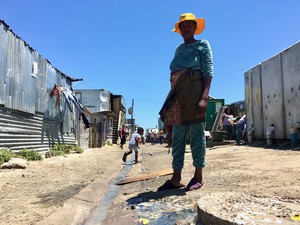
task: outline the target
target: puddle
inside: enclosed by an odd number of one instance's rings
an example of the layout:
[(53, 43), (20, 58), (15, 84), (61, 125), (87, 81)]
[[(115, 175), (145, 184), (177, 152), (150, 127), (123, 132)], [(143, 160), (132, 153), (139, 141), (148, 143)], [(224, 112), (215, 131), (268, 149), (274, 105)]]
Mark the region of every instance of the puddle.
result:
[[(159, 202), (145, 202), (147, 203), (143, 203), (136, 206), (139, 212), (139, 218), (144, 218), (148, 220), (149, 220), (149, 224), (162, 225), (177, 224), (176, 221), (181, 220), (188, 220), (191, 222), (190, 220), (192, 220), (197, 216), (197, 212), (191, 212), (193, 211), (183, 209), (182, 211), (178, 211), (169, 207), (166, 205)], [(139, 224), (144, 224), (141, 222), (139, 222)]]
[(194, 224), (201, 225), (201, 223), (197, 221), (197, 212), (196, 210), (188, 209), (182, 209), (180, 210), (177, 206), (173, 207), (169, 205), (160, 202), (154, 201), (156, 202), (144, 202), (136, 205), (136, 207), (139, 213), (139, 220), (138, 224), (165, 225), (176, 224), (180, 221), (183, 222), (178, 224)]

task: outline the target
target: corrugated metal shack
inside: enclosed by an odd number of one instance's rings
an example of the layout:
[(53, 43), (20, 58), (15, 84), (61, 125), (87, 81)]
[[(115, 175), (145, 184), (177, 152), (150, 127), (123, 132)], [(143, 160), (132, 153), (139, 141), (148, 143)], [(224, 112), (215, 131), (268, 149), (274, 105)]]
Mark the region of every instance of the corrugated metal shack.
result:
[(254, 67), (245, 73), (245, 97), (248, 125), (254, 128), (253, 139), (268, 139), (267, 130), (274, 124), (274, 130), (272, 136), (273, 139), (289, 139), (291, 134), (291, 127), (296, 126), (294, 130), (298, 132), (298, 138), (299, 140), (300, 110), (300, 41), (276, 55)]
[[(7, 148), (16, 151), (23, 149), (33, 149), (37, 151), (46, 151), (55, 143), (76, 144), (76, 127), (78, 127), (78, 114), (74, 107), (68, 108), (66, 104), (70, 103), (67, 99), (65, 93), (50, 97), (50, 93), (56, 83), (65, 90), (71, 90), (74, 79), (64, 74), (52, 66), (50, 62), (42, 56), (13, 32), (5, 22), (0, 20), (0, 121), (0, 148)], [(60, 97), (58, 103), (56, 106), (56, 100)]]

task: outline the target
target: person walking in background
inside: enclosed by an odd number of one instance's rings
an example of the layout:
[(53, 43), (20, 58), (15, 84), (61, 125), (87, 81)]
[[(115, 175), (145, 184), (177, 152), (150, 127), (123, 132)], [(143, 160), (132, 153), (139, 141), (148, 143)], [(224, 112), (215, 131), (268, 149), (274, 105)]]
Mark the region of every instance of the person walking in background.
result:
[(153, 146), (154, 143), (154, 133), (151, 129), (150, 134), (150, 141)]
[(158, 135), (156, 131), (154, 131), (154, 144), (158, 143)]
[(163, 143), (168, 143), (167, 137), (168, 135), (169, 134), (165, 133), (163, 135)]
[(210, 45), (207, 40), (196, 40), (193, 35), (200, 34), (204, 29), (206, 21), (202, 18), (196, 18), (194, 14), (190, 13), (180, 15), (179, 21), (175, 23), (175, 27), (172, 31), (178, 33), (182, 36), (184, 43), (178, 46), (173, 59), (170, 64), (171, 76), (171, 89), (159, 113), (162, 121), (164, 122), (164, 131), (172, 134), (172, 162), (173, 174), (171, 179), (166, 181), (163, 185), (158, 188), (159, 191), (176, 188), (180, 188), (185, 186), (181, 182), (181, 174), (184, 164), (184, 159), (186, 144), (187, 132), (189, 132), (190, 144), (193, 160), (193, 165), (195, 169), (194, 175), (186, 187), (186, 191), (196, 190), (202, 187), (203, 183), (202, 169), (205, 167), (206, 143), (205, 132), (205, 116), (210, 87), (213, 74), (213, 68), (212, 53)]
[(247, 138), (247, 122), (246, 115), (243, 115), (238, 121), (236, 125), (237, 144), (243, 143), (241, 144), (246, 144), (248, 143)]
[(126, 162), (127, 156), (131, 154), (134, 150), (135, 154), (135, 163), (138, 163), (138, 149), (140, 149), (139, 143), (140, 144), (142, 140), (142, 136), (144, 132), (144, 129), (140, 127), (138, 127), (137, 131), (134, 133), (132, 135), (129, 142), (129, 151), (124, 153), (123, 157), (122, 158), (123, 162)]
[(231, 140), (232, 138), (233, 126), (234, 122), (233, 119), (234, 119), (232, 110), (230, 106), (228, 106), (225, 110), (221, 118), (221, 124), (220, 124), (224, 131), (225, 129), (226, 133), (226, 138), (227, 140)]
[(163, 144), (164, 134), (164, 133), (162, 129), (160, 129), (159, 134), (159, 143), (162, 144)]
[(168, 148), (172, 147), (172, 134), (171, 133), (167, 133), (166, 138), (168, 144), (167, 144), (166, 148)]
[(121, 129), (119, 131), (119, 136), (121, 140), (120, 146), (123, 150), (123, 146), (126, 142), (126, 135), (125, 126), (123, 125)]

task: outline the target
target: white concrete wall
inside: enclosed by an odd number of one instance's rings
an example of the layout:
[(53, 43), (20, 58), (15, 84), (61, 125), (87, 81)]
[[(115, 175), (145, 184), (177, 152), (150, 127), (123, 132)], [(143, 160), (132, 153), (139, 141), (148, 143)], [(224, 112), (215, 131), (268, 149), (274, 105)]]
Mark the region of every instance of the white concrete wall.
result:
[(248, 122), (249, 126), (252, 122), (255, 130), (254, 137), (256, 139), (266, 139), (266, 128), (272, 124), (275, 125), (274, 139), (289, 139), (290, 134), (289, 129), (291, 123), (300, 122), (300, 42), (299, 42), (280, 53), (256, 66), (245, 73), (245, 97)]

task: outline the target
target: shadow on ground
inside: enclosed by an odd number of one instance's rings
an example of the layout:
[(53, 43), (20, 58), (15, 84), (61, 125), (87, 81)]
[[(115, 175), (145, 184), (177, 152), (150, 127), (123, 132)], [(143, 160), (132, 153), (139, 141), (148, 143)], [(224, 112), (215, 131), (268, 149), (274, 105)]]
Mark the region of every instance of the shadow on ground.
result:
[(127, 199), (127, 202), (130, 204), (139, 204), (143, 202), (147, 202), (153, 200), (155, 201), (166, 197), (173, 196), (182, 196), (186, 195), (186, 193), (185, 189), (170, 189), (172, 190), (159, 191), (155, 192), (151, 191), (142, 193), (140, 193), (136, 196)]

